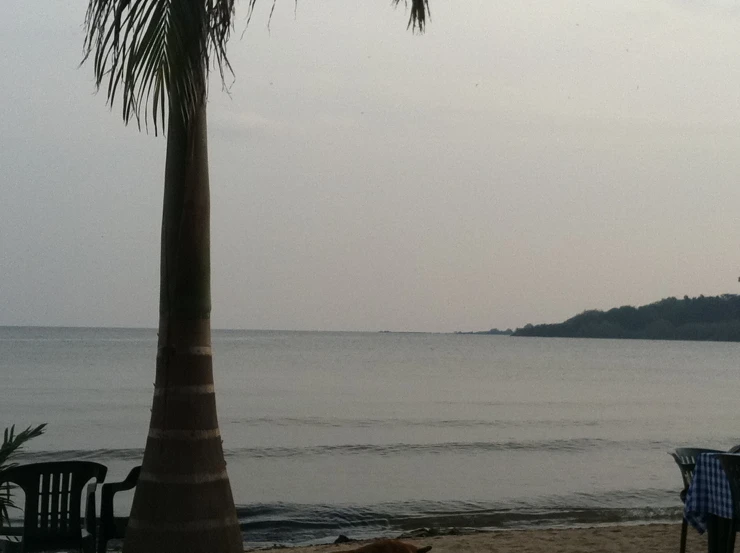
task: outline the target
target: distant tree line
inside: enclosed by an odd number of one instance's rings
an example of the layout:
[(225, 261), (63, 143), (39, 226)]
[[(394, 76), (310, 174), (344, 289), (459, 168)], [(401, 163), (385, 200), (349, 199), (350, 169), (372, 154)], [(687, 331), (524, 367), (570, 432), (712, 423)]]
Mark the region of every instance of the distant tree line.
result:
[(461, 331), (456, 331), (455, 334), (475, 334), (496, 335), (512, 335), (514, 331), (510, 328), (505, 330), (501, 330), (496, 328), (491, 328), (493, 329), (482, 331), (471, 331), (467, 332)]
[(723, 341), (740, 341), (740, 296), (733, 294), (725, 294), (720, 296), (706, 297), (701, 295), (692, 299), (685, 295), (682, 300), (671, 297), (641, 307), (624, 306), (606, 311), (596, 310), (588, 310), (561, 323), (553, 324), (528, 325), (515, 331), (512, 336), (608, 338), (680, 340)]

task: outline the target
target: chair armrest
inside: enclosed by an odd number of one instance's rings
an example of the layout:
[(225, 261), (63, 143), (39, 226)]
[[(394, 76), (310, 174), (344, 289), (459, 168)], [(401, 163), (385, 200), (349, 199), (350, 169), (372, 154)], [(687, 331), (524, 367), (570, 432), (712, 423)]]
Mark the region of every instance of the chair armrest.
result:
[(103, 493), (110, 494), (111, 496), (120, 491), (124, 491), (132, 489), (136, 486), (140, 473), (141, 467), (137, 466), (131, 470), (127, 476), (123, 481), (107, 483), (102, 486)]
[(97, 483), (91, 483), (87, 485), (86, 493), (85, 510), (84, 518), (85, 520), (85, 528), (94, 538), (97, 534), (97, 525), (96, 502), (96, 492), (98, 485)]
[(130, 490), (134, 488), (137, 484), (141, 468), (139, 465), (131, 470), (125, 479), (121, 482), (115, 482), (103, 484), (101, 494), (101, 513), (100, 511), (101, 524), (108, 528), (114, 524), (114, 515), (113, 502), (114, 496), (117, 492)]

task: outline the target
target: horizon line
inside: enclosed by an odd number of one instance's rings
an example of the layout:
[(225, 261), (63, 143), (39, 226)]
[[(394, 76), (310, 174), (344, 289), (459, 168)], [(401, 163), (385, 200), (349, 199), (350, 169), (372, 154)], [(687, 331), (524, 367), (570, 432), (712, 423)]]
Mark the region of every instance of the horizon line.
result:
[[(252, 328), (211, 328), (212, 331), (267, 332), (293, 332), (318, 333), (322, 332), (329, 333), (380, 333), (403, 334), (452, 334), (469, 331), (446, 331), (388, 330), (384, 329), (380, 330), (327, 330), (285, 329), (280, 329), (272, 328), (268, 329)], [(56, 329), (89, 330), (101, 329), (112, 330), (150, 330), (156, 332), (159, 330), (155, 327), (137, 326), (96, 326), (74, 325), (56, 325), (0, 324), (0, 329), (12, 328), (21, 329)]]

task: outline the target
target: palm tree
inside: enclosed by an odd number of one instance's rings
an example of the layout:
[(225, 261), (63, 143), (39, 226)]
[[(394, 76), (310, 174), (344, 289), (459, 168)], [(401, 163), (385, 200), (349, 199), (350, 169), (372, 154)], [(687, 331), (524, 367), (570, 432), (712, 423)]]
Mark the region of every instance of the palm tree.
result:
[[(209, 178), (208, 173), (206, 112), (209, 72), (217, 68), (222, 76), (231, 69), (225, 52), (233, 21), (235, 0), (89, 0), (86, 16), (85, 60), (92, 60), (97, 87), (104, 86), (110, 106), (120, 97), (124, 122), (152, 124), (155, 134), (166, 129), (167, 144), (161, 241), (159, 322), (155, 385), (149, 433), (124, 545), (124, 552), (149, 553), (242, 553), (242, 539), (225, 465), (215, 403), (211, 352), (210, 297)], [(409, 28), (423, 32), (428, 11), (428, 0), (411, 0)], [(247, 0), (250, 17), (256, 0)]]

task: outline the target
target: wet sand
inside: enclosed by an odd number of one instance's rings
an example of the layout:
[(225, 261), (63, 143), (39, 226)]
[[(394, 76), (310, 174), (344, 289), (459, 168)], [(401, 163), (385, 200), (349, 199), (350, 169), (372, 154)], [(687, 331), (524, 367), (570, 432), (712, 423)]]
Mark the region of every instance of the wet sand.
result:
[[(627, 525), (566, 529), (519, 530), (484, 532), (465, 535), (452, 535), (402, 540), (418, 546), (432, 545), (432, 553), (594, 553), (598, 552), (617, 553), (678, 553), (680, 538), (680, 524), (652, 524), (650, 525)], [(350, 550), (368, 542), (353, 542), (339, 545), (325, 545), (287, 549), (292, 553), (331, 553)], [(707, 549), (706, 534), (700, 535), (689, 526), (686, 553), (705, 553)]]

